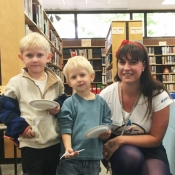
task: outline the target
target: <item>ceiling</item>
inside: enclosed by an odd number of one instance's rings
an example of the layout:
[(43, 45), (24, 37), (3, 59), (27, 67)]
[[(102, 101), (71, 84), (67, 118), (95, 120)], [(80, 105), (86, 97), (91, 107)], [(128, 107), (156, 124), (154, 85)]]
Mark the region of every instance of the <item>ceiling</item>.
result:
[[(172, 4), (166, 5), (161, 5), (161, 3), (165, 0), (40, 0), (40, 1), (43, 6), (45, 10), (54, 11), (100, 11), (119, 10), (123, 11), (130, 10), (166, 10), (171, 9), (171, 10), (175, 9), (175, 3), (173, 6)], [(175, 1), (175, 0), (171, 0), (173, 1)]]

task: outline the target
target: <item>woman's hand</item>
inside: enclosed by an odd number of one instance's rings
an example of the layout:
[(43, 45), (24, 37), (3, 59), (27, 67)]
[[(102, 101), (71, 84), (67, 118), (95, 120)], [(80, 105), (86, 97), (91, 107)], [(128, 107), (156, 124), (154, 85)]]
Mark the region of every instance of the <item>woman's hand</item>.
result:
[(112, 139), (105, 143), (103, 149), (103, 155), (106, 160), (109, 160), (110, 158), (113, 154), (119, 147), (119, 146), (116, 141), (115, 139), (117, 139), (115, 138), (113, 139)]
[(60, 105), (58, 105), (58, 106), (52, 109), (47, 109), (46, 111), (50, 113), (52, 115), (56, 115), (60, 110)]
[(104, 140), (109, 138), (111, 134), (111, 130), (109, 130), (105, 132), (100, 134), (99, 137)]

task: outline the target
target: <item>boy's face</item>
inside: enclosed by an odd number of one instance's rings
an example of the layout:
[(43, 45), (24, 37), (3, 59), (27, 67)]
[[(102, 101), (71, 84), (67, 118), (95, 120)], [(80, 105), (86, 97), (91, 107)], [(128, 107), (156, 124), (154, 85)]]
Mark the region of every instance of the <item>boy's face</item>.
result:
[(31, 48), (24, 50), (24, 52), (23, 53), (18, 55), (21, 60), (25, 65), (27, 68), (30, 75), (32, 76), (36, 74), (38, 75), (42, 75), (43, 72), (44, 74), (44, 70), (47, 63), (49, 62), (52, 55), (50, 52), (50, 54), (46, 54), (45, 50), (44, 50), (41, 48)]
[(94, 74), (92, 74), (90, 75), (88, 71), (85, 69), (81, 68), (77, 68), (73, 65), (69, 65), (71, 66), (68, 66), (67, 70), (68, 74), (68, 78), (67, 82), (69, 85), (71, 87), (77, 91), (75, 92), (80, 92), (80, 93), (88, 91), (90, 91), (90, 86), (92, 81), (93, 83), (94, 78)]

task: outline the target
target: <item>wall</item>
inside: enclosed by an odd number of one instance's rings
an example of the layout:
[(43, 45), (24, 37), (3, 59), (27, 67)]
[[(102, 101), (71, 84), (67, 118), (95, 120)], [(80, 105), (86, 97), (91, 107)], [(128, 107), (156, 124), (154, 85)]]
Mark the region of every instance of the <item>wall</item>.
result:
[(163, 143), (165, 147), (167, 152), (168, 158), (170, 165), (170, 169), (172, 174), (175, 175), (175, 99), (174, 102), (171, 106), (170, 111), (170, 116), (169, 125), (163, 141)]

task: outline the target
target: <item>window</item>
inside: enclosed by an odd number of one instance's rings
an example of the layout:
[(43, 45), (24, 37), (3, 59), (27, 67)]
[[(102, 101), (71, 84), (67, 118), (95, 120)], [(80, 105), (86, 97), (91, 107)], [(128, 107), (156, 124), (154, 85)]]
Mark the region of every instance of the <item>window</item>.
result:
[(124, 13), (122, 14), (79, 14), (77, 15), (78, 27), (78, 38), (106, 38), (111, 22), (111, 21), (120, 20), (130, 20), (130, 14), (128, 13), (124, 14)]
[(133, 13), (133, 20), (142, 20), (142, 24), (143, 36), (144, 38), (144, 13)]
[(75, 38), (75, 29), (74, 14), (48, 14), (49, 17), (52, 22), (53, 20), (53, 24), (59, 34), (61, 38)]
[(174, 25), (172, 25), (175, 20), (175, 13), (147, 13), (147, 36), (149, 37), (153, 37), (170, 36), (175, 36), (175, 29)]

